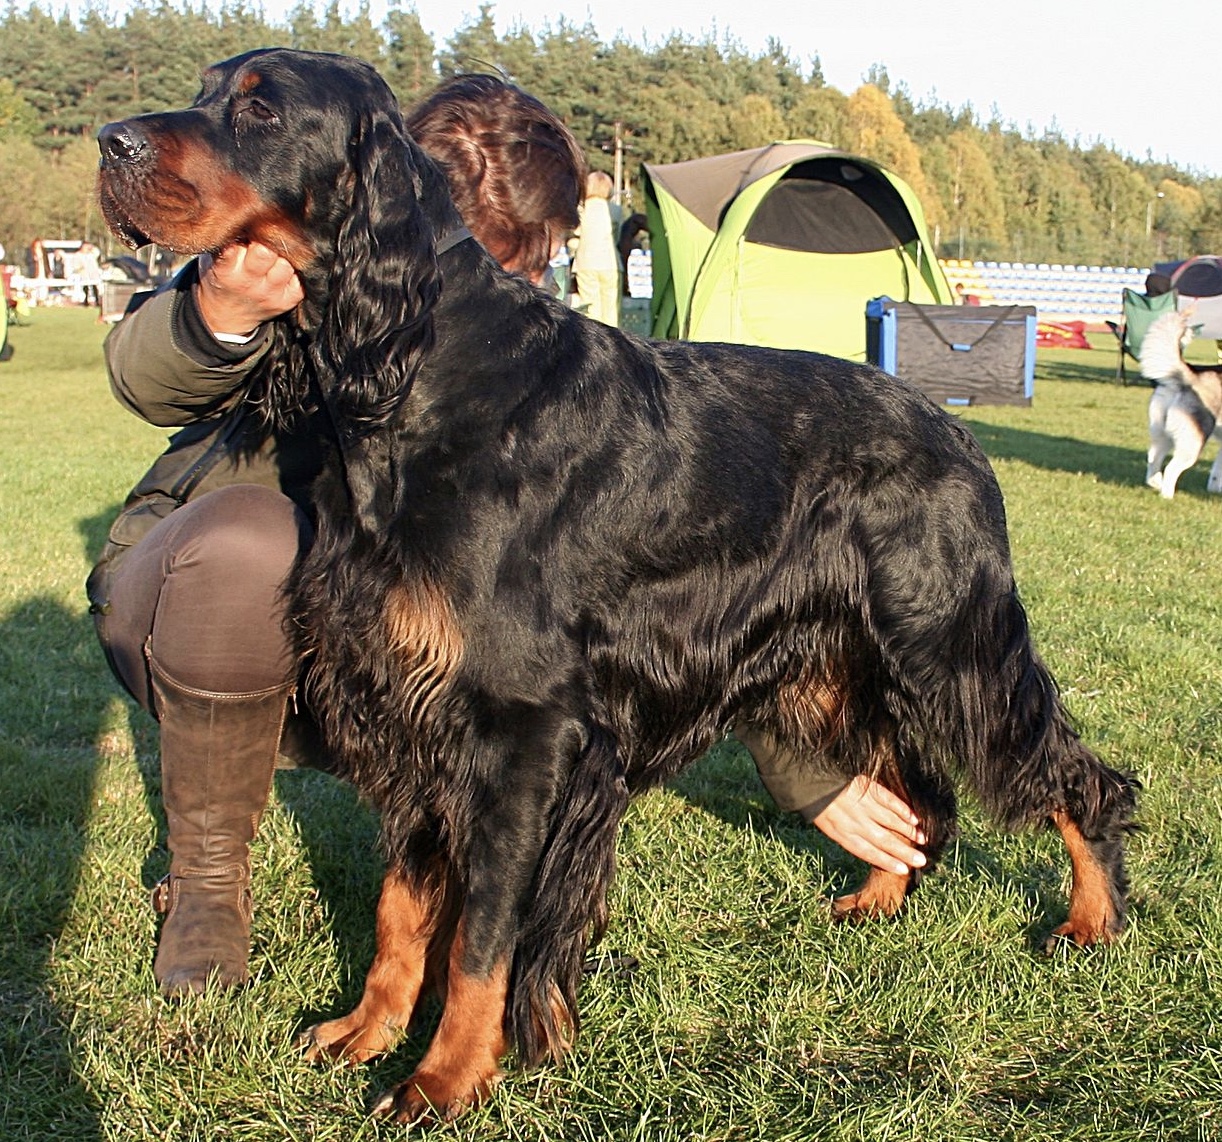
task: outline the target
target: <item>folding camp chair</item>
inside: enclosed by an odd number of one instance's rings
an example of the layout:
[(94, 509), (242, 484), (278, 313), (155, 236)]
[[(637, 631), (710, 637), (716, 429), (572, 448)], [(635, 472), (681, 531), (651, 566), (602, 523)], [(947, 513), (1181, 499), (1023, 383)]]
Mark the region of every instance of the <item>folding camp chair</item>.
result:
[(1174, 311), (1177, 306), (1177, 295), (1175, 290), (1151, 296), (1126, 287), (1122, 292), (1122, 323), (1106, 322), (1119, 341), (1119, 356), (1116, 375), (1122, 384), (1127, 384), (1126, 355), (1139, 363), (1141, 344), (1151, 324), (1164, 313)]

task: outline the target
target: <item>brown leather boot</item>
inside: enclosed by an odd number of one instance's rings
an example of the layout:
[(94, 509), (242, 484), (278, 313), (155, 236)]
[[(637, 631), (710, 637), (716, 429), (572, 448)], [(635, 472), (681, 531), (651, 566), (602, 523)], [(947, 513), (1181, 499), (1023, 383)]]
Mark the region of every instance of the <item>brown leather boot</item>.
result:
[(172, 855), (170, 872), (153, 891), (153, 906), (165, 915), (154, 963), (154, 975), (164, 996), (202, 991), (207, 983), (233, 988), (247, 981), (252, 909), (249, 848), (268, 798), (291, 683), (252, 693), (216, 693), (192, 689), (172, 679), (150, 655), (149, 661), (161, 736), (162, 794), (168, 825), (168, 845)]

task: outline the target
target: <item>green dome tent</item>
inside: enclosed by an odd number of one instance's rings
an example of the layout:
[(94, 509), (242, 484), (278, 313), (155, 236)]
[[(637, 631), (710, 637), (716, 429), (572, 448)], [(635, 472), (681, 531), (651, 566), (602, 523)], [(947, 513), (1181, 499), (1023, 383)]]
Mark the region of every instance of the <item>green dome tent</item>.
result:
[(813, 141), (789, 141), (745, 151), (665, 165), (645, 164), (643, 181), (653, 260), (652, 332), (654, 337), (741, 343), (816, 350), (859, 361), (866, 359), (866, 302), (874, 297), (933, 304), (954, 304), (955, 298), (931, 248), (922, 209), (910, 187), (899, 177), (873, 161)]

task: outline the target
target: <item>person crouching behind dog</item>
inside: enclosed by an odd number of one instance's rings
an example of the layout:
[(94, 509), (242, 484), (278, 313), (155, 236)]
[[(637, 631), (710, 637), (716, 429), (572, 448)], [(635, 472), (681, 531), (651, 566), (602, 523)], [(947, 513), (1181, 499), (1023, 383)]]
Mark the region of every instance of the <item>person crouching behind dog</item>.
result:
[[(296, 763), (327, 765), (311, 717), (295, 697), (299, 665), (285, 622), (284, 579), (313, 539), (309, 487), (325, 456), (324, 428), (313, 415), (272, 439), (257, 431), (244, 395), (271, 344), (270, 321), (296, 308), (304, 294), (292, 265), (265, 245), (233, 245), (192, 262), (172, 284), (115, 327), (104, 346), (112, 387), (121, 403), (153, 424), (185, 427), (131, 495), (87, 587), (99, 637), (119, 682), (159, 721), (162, 787), (171, 860), (169, 874), (154, 891), (154, 906), (164, 914), (153, 971), (162, 994), (174, 995), (247, 981), (252, 911), (249, 848), (268, 799), (278, 752)], [(492, 76), (455, 79), (419, 108), (412, 132), (447, 170), (466, 225), (503, 265), (534, 281), (542, 276), (554, 251), (576, 225), (585, 171), (583, 155), (564, 126), (541, 102)]]

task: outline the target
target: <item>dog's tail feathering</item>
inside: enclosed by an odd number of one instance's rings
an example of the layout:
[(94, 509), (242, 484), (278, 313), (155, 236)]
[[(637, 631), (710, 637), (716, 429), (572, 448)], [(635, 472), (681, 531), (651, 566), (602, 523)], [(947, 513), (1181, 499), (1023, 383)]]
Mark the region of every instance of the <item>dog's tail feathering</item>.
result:
[(1124, 865), (1123, 840), (1132, 829), (1139, 783), (1133, 775), (1108, 767), (1081, 741), (1062, 702), (1057, 685), (1031, 643), (1025, 610), (1015, 591), (995, 593), (991, 604), (981, 597), (977, 612), (994, 637), (978, 644), (977, 656), (990, 640), (993, 646), (959, 677), (957, 705), (962, 712), (965, 731), (958, 744), (972, 784), (985, 808), (1001, 826), (1012, 829), (1045, 821), (1055, 825), (1066, 842), (1074, 868), (1069, 921), (1055, 932), (1083, 944), (1112, 939), (1123, 929), (1129, 883)]
[[(1003, 828), (1014, 829), (1041, 823), (1055, 813), (1065, 811), (1091, 841), (1123, 837), (1134, 809), (1136, 782), (1104, 764), (1079, 740), (1054, 680), (1032, 644), (1026, 612), (1006, 569), (983, 568), (964, 585), (952, 619), (919, 624), (907, 634), (907, 648), (894, 660), (905, 662), (906, 685), (893, 698), (901, 752), (937, 769), (964, 771), (986, 810)], [(954, 661), (958, 667), (946, 671), (943, 664)]]
[(1172, 311), (1162, 315), (1151, 324), (1142, 342), (1140, 353), (1141, 376), (1154, 383), (1176, 381), (1186, 386), (1192, 386), (1193, 375), (1183, 359), (1183, 347), (1191, 335), (1189, 323), (1190, 314), (1186, 311)]
[[(1003, 717), (983, 715), (986, 737), (977, 745), (984, 750), (969, 754), (969, 767), (975, 788), (988, 809), (1003, 827), (1014, 828), (1033, 823), (1031, 810), (1053, 806), (1063, 808), (1091, 834), (1123, 835), (1134, 808), (1134, 780), (1102, 764), (1080, 740), (1062, 701), (1057, 684), (1032, 646), (1025, 610), (1015, 593), (999, 599), (994, 625), (1001, 648), (994, 693), (1007, 695)], [(981, 695), (964, 696), (967, 709), (981, 701)], [(976, 683), (965, 679), (961, 685), (970, 691)]]

